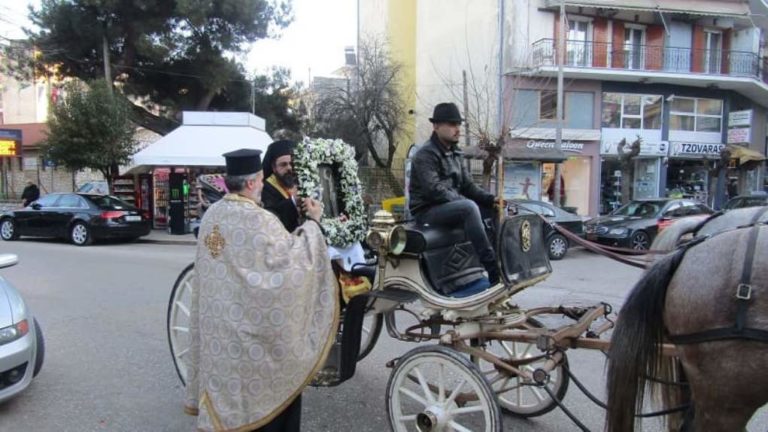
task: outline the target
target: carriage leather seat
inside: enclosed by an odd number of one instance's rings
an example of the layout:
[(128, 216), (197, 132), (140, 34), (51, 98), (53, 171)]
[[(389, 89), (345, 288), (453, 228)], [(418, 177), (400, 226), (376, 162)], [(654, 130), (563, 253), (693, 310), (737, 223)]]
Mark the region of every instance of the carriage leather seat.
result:
[(460, 228), (448, 228), (410, 223), (403, 226), (408, 236), (404, 253), (419, 254), (421, 257), (421, 266), (430, 284), (439, 294), (447, 296), (462, 296), (461, 292), (466, 289), (470, 289), (475, 293), (483, 291), (477, 287), (487, 288), (481, 280), (486, 279), (485, 271), (471, 243), (466, 237), (464, 230)]

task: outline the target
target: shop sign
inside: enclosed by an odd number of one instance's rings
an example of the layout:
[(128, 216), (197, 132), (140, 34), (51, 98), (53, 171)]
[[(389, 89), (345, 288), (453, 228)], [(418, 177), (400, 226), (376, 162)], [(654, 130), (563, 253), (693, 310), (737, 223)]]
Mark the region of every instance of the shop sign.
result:
[(747, 144), (751, 142), (751, 128), (730, 128), (727, 133), (727, 144)]
[[(555, 150), (556, 141), (547, 141), (529, 140), (526, 144), (526, 148), (535, 150), (538, 149)], [(584, 148), (584, 143), (569, 141), (561, 141), (561, 147), (562, 151), (566, 152), (577, 153), (582, 153)]]
[(744, 110), (731, 112), (729, 114), (728, 127), (741, 126), (751, 126), (752, 120), (752, 110)]
[(719, 143), (700, 143), (678, 142), (673, 142), (671, 145), (671, 152), (670, 156), (683, 156), (706, 157), (711, 157), (718, 158), (722, 150), (725, 146), (725, 144)]
[(0, 157), (19, 156), (22, 139), (22, 131), (17, 129), (0, 129)]
[[(667, 156), (669, 147), (669, 143), (667, 141), (651, 142), (641, 141), (640, 150), (640, 156)], [(601, 154), (608, 155), (618, 155), (618, 142), (603, 142), (602, 145)], [(628, 144), (625, 149), (630, 146)]]

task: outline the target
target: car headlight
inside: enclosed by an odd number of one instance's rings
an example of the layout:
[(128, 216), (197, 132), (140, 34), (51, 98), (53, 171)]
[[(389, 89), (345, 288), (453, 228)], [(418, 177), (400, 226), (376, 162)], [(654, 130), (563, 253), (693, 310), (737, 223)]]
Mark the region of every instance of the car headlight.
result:
[(0, 329), (0, 346), (14, 341), (26, 335), (29, 331), (29, 322), (25, 319), (18, 323), (4, 328)]
[(625, 236), (628, 232), (628, 229), (626, 228), (614, 228), (610, 230), (609, 231), (609, 235), (621, 236)]

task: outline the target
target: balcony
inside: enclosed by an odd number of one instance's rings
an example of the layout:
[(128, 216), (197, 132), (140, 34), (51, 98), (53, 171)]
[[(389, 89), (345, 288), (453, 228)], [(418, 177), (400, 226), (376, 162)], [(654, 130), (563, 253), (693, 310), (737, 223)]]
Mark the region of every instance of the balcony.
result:
[[(565, 66), (571, 68), (594, 68), (649, 72), (678, 73), (685, 74), (696, 73), (719, 76), (746, 77), (764, 81), (764, 73), (759, 56), (752, 52), (695, 49), (646, 45), (623, 45), (616, 47), (610, 43), (572, 40), (566, 40)], [(534, 67), (557, 66), (557, 44), (555, 39), (541, 39), (532, 45), (532, 61)]]
[[(592, 79), (649, 83), (659, 83), (724, 89), (737, 91), (768, 107), (768, 62), (753, 52), (697, 49), (651, 45), (624, 44), (617, 46), (611, 43), (574, 40), (567, 40), (564, 66), (567, 77), (574, 79)], [(554, 76), (557, 69), (557, 41), (553, 39), (542, 39), (532, 44), (531, 63), (537, 74)]]

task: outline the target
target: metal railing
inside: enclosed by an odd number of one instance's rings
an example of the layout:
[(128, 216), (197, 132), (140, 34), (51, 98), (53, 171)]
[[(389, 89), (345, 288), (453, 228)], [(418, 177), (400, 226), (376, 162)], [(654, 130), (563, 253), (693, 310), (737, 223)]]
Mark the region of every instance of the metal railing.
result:
[[(611, 43), (573, 40), (566, 40), (565, 67), (595, 68), (680, 73), (697, 73), (714, 75), (748, 77), (764, 80), (766, 62), (755, 53), (742, 51), (697, 49), (654, 45), (623, 44), (617, 46)], [(557, 66), (557, 41), (553, 39), (542, 39), (532, 44), (532, 67)]]

